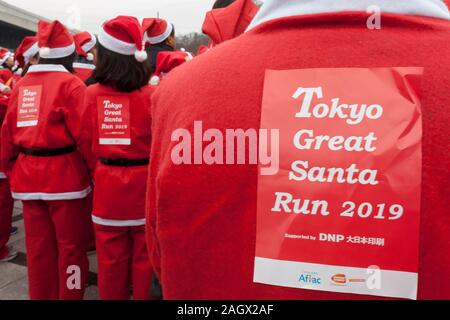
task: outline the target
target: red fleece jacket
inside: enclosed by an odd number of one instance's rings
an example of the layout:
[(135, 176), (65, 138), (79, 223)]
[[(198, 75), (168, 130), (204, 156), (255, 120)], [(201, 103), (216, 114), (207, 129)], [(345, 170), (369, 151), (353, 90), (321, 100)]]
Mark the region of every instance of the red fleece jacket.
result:
[(450, 298), (450, 216), (448, 207), (449, 183), (448, 169), (450, 165), (449, 147), (450, 65), (450, 22), (432, 18), (384, 14), (382, 30), (367, 31), (365, 13), (335, 13), (278, 19), (264, 24), (233, 41), (229, 41), (207, 55), (199, 57), (172, 72), (154, 95), (152, 114), (153, 122), (153, 139), (148, 199), (149, 207), (150, 236), (156, 241), (153, 253), (153, 258), (161, 278), (165, 298), (172, 299), (359, 299), (375, 297), (286, 288), (253, 283), (256, 227), (257, 183), (258, 173), (256, 165), (189, 165), (174, 165), (171, 160), (171, 150), (176, 143), (170, 141), (173, 130), (184, 127), (192, 132), (194, 120), (203, 120), (203, 129), (216, 128), (223, 132), (227, 128), (259, 128), (264, 76), (265, 69), (293, 69), (312, 68), (421, 66), (425, 68), (422, 98), (423, 124), (423, 171), (418, 298), (423, 299)]

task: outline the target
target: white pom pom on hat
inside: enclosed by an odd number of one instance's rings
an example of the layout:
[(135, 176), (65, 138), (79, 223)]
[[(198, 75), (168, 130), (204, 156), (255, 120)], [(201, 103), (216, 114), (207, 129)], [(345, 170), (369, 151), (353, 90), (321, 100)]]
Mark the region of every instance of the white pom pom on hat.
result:
[(93, 54), (89, 52), (88, 54), (87, 52), (86, 59), (89, 61), (93, 61), (94, 59), (94, 55)]
[(153, 75), (155, 76), (152, 76), (150, 81), (150, 85), (154, 86), (158, 86), (160, 84), (161, 78), (159, 76)]
[(50, 54), (50, 48), (48, 47), (44, 47), (39, 49), (39, 53), (40, 57), (45, 58), (49, 56)]
[(140, 50), (136, 51), (134, 55), (137, 61), (139, 62), (143, 62), (147, 60), (148, 56), (146, 51), (144, 50)]

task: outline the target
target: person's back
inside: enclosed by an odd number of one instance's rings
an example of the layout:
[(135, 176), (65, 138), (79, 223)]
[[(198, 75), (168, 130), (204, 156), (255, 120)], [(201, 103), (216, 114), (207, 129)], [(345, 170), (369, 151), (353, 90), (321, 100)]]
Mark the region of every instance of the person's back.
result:
[(148, 255), (145, 236), (145, 197), (151, 139), (150, 101), (153, 88), (148, 85), (151, 73), (149, 61), (144, 49), (143, 32), (137, 18), (129, 16), (119, 16), (104, 23), (99, 34), (96, 67), (92, 77), (97, 82), (86, 90), (85, 105), (91, 113), (92, 123), (93, 148), (94, 154), (98, 159), (94, 175), (94, 202), (92, 216), (95, 232), (98, 268), (98, 283), (100, 299), (113, 300), (129, 300), (131, 287), (134, 300), (151, 299), (150, 290), (152, 268)]
[[(81, 112), (79, 105), (85, 91), (85, 85), (61, 65), (37, 65), (31, 67), (28, 73), (22, 80), (11, 96), (10, 109), (5, 122), (5, 133), (15, 146), (26, 149), (39, 150), (66, 148), (77, 144), (82, 151), (89, 150), (90, 139), (78, 137), (84, 137), (78, 123)], [(90, 189), (90, 178), (82, 156), (77, 151), (60, 157), (41, 157), (41, 166), (37, 168), (35, 159), (21, 154), (16, 162), (12, 172), (11, 181), (12, 189), (16, 196), (27, 198), (32, 193), (56, 193), (73, 192), (88, 193)], [(34, 99), (43, 99), (37, 107), (38, 114), (32, 114), (22, 115), (23, 110), (18, 107), (23, 99)], [(66, 168), (64, 185), (60, 183), (60, 177), (56, 175), (48, 175), (47, 168)], [(17, 155), (18, 151), (13, 148), (5, 148), (3, 157), (11, 159)], [(48, 119), (48, 121), (39, 121), (39, 119)]]
[(153, 123), (149, 204), (149, 221), (156, 240), (153, 258), (161, 278), (164, 297), (169, 299), (358, 299), (372, 296), (337, 293), (258, 284), (253, 282), (255, 254), (259, 171), (257, 165), (177, 165), (172, 162), (171, 153), (176, 143), (170, 140), (175, 129), (184, 128), (193, 134), (194, 121), (202, 121), (203, 129), (216, 128), (224, 134), (226, 129), (260, 128), (261, 112), (266, 70), (291, 70), (296, 69), (418, 67), (424, 67), (420, 98), (423, 122), (422, 198), (418, 282), (418, 299), (450, 298), (450, 257), (447, 253), (450, 249), (450, 217), (445, 203), (448, 197), (447, 172), (450, 161), (446, 148), (449, 144), (448, 128), (450, 97), (448, 90), (450, 83), (450, 15), (444, 5), (434, 0), (404, 1), (404, 7), (396, 7), (394, 14), (389, 12), (389, 1), (377, 1), (382, 7), (381, 30), (367, 29), (367, 1), (362, 1), (360, 6), (353, 1), (353, 8), (344, 0), (334, 6), (338, 12), (329, 12), (323, 2), (316, 1), (317, 7), (294, 1), (279, 2), (267, 0), (249, 32), (236, 39), (176, 70), (169, 76), (154, 95), (152, 109)]
[[(152, 87), (148, 85), (132, 92), (119, 92), (108, 86), (100, 84), (94, 84), (86, 90), (86, 101), (89, 109), (93, 110), (94, 128), (101, 128), (115, 119), (121, 118), (117, 116), (128, 112), (129, 118), (122, 121), (130, 121), (122, 124), (129, 125), (129, 129), (123, 129), (124, 132), (128, 132), (128, 136), (114, 136), (115, 130), (104, 129), (93, 130), (93, 151), (96, 157), (100, 160), (96, 167), (95, 176), (97, 198), (103, 201), (95, 201), (94, 211), (95, 221), (103, 219), (132, 220), (140, 220), (144, 218), (145, 199), (142, 195), (145, 191), (145, 178), (139, 179), (147, 175), (147, 166), (144, 164), (131, 166), (106, 164), (107, 159), (117, 160), (124, 159), (131, 161), (141, 161), (147, 159), (150, 149), (151, 136), (150, 131), (151, 122), (149, 117), (150, 109), (150, 98), (153, 91)], [(129, 110), (123, 111), (116, 106), (123, 101), (127, 102)], [(104, 111), (97, 104), (99, 99), (103, 99), (107, 105)], [(108, 199), (112, 194), (123, 196), (112, 199)], [(100, 118), (100, 112), (108, 112), (109, 116), (105, 113), (104, 118)], [(131, 142), (120, 142), (119, 139), (127, 139)], [(124, 193), (124, 190), (133, 190), (136, 192)]]
[(80, 268), (81, 283), (87, 280), (89, 263), (86, 254), (88, 242), (86, 234), (90, 208), (89, 195), (92, 189), (90, 172), (94, 167), (88, 123), (89, 115), (82, 106), (86, 87), (77, 77), (70, 73), (75, 55), (75, 47), (71, 33), (58, 21), (49, 22), (40, 20), (38, 26), (39, 64), (31, 66), (23, 79), (19, 81), (13, 91), (2, 128), (1, 160), (10, 181), (13, 199), (22, 201), (24, 218), (28, 273), (28, 285), (30, 298), (35, 300), (60, 299), (83, 299), (84, 287), (76, 288), (68, 288), (66, 284), (70, 273), (68, 268), (75, 265)]

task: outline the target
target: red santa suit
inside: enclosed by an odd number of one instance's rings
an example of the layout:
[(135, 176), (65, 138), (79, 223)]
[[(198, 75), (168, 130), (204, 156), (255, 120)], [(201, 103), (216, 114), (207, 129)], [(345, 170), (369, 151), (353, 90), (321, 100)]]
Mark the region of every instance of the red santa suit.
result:
[[(95, 230), (98, 261), (98, 282), (100, 298), (110, 300), (128, 300), (130, 296), (130, 289), (132, 286), (133, 298), (137, 300), (150, 299), (150, 287), (152, 272), (145, 239), (145, 202), (146, 180), (148, 169), (148, 158), (151, 140), (150, 98), (153, 90), (149, 85), (129, 93), (121, 93), (110, 87), (95, 83), (87, 89), (85, 102), (87, 108), (91, 110), (93, 121), (93, 144), (94, 154), (100, 159), (95, 170), (94, 208), (92, 218)], [(137, 19), (130, 17), (119, 17), (105, 23), (99, 35), (99, 43), (109, 50), (126, 55), (135, 54), (139, 61), (145, 61), (144, 53), (141, 57), (142, 35)], [(123, 52), (123, 47), (117, 46), (118, 38), (129, 47), (128, 51)]]
[(211, 41), (209, 47), (215, 46), (223, 42), (234, 38), (242, 34), (247, 28), (259, 9), (253, 0), (237, 0), (226, 8), (214, 9), (208, 12), (207, 12), (202, 29), (204, 34), (208, 35)]
[(168, 299), (368, 299), (372, 296), (325, 292), (258, 284), (253, 281), (256, 233), (258, 169), (256, 165), (175, 165), (171, 158), (172, 147), (171, 136), (177, 128), (192, 128), (194, 121), (203, 120), (203, 130), (214, 128), (224, 132), (229, 128), (260, 128), (262, 96), (266, 69), (277, 70), (328, 68), (407, 66), (420, 66), (425, 68), (421, 99), (424, 121), (421, 219), (418, 285), (418, 299), (450, 299), (450, 270), (450, 220), (448, 209), (448, 170), (450, 159), (445, 146), (450, 144), (448, 131), (450, 96), (448, 92), (450, 66), (447, 54), (450, 48), (450, 21), (450, 13), (441, 0), (408, 0), (399, 5), (389, 0), (375, 1), (382, 8), (382, 30), (368, 30), (366, 26), (369, 15), (366, 10), (374, 1), (333, 1), (332, 8), (327, 1), (288, 1), (266, 0), (246, 34), (173, 71), (153, 95), (152, 114), (153, 123), (148, 202), (149, 243), (154, 242), (152, 261), (161, 281), (164, 297)]
[[(15, 199), (23, 201), (24, 216), (26, 236), (29, 288), (30, 299), (82, 299), (88, 274), (87, 245), (86, 229), (89, 217), (86, 213), (88, 206), (87, 198), (91, 191), (91, 180), (87, 163), (93, 165), (90, 136), (87, 119), (88, 115), (83, 108), (83, 99), (86, 87), (78, 78), (68, 72), (62, 65), (32, 65), (27, 74), (14, 89), (2, 129), (2, 163), (10, 178), (12, 194)], [(72, 36), (58, 20), (51, 23), (39, 21), (39, 36), (40, 56), (48, 59), (71, 55), (75, 50)]]
[[(11, 231), (12, 224), (13, 202), (6, 174), (2, 167), (0, 162), (0, 260), (8, 256), (9, 254), (9, 250), (6, 246), (9, 240)], [(7, 106), (9, 99), (6, 95), (0, 94), (0, 126), (3, 122), (6, 111)], [(0, 140), (0, 149), (1, 147), (1, 138)]]
[(73, 67), (75, 71), (75, 75), (79, 77), (85, 83), (91, 76), (94, 69), (95, 71), (95, 66), (93, 62), (94, 58), (93, 54), (90, 52), (96, 45), (97, 41), (95, 35), (88, 32), (82, 32), (75, 35), (74, 36), (75, 41), (77, 49), (77, 55), (87, 61), (78, 61), (73, 64)]
[(9, 59), (13, 57), (13, 55), (8, 49), (4, 48), (0, 48), (0, 82), (4, 84), (8, 85), (8, 82), (11, 81), (12, 76), (13, 78), (13, 73), (10, 69), (3, 66), (5, 62)]
[(1, 68), (0, 71), (0, 80), (3, 84), (7, 85), (10, 83), (13, 76), (13, 74), (11, 70), (7, 68)]

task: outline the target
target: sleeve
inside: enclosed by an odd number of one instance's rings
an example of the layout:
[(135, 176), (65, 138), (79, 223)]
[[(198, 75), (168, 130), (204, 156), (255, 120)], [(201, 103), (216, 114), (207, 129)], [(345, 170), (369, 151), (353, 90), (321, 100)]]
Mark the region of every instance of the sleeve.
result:
[(13, 131), (15, 127), (16, 115), (16, 108), (14, 108), (17, 99), (14, 93), (13, 95), (9, 100), (8, 106), (0, 102), (0, 125), (2, 122), (0, 133), (0, 171), (5, 173), (8, 177), (18, 156), (19, 152), (13, 141)]
[(68, 97), (67, 107), (65, 111), (65, 118), (66, 124), (71, 134), (76, 142), (79, 149), (82, 154), (92, 176), (95, 168), (96, 160), (92, 151), (92, 123), (90, 115), (89, 105), (86, 101), (86, 87), (82, 82), (77, 80), (77, 84), (74, 89), (72, 89)]
[[(157, 235), (157, 218), (158, 214), (157, 210), (158, 206), (157, 202), (158, 200), (156, 178), (158, 175), (160, 160), (159, 152), (161, 148), (157, 145), (160, 141), (152, 136), (152, 144), (150, 152), (150, 161), (147, 185), (146, 203), (147, 237), (147, 241), (148, 249), (150, 253), (150, 257), (154, 271), (161, 283), (162, 278), (161, 269), (161, 255), (159, 243)], [(152, 134), (153, 134), (154, 124), (152, 118)]]

